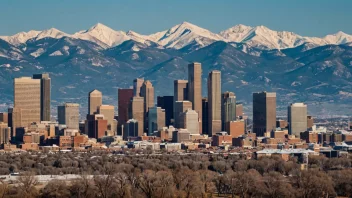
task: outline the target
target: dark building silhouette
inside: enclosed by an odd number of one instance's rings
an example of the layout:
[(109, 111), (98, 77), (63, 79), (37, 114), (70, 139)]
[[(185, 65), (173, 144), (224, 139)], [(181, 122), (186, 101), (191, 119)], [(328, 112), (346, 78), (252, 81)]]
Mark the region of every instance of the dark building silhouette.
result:
[(274, 130), (276, 127), (276, 93), (262, 92), (258, 93), (253, 93), (253, 132), (258, 136), (264, 136), (264, 133), (267, 132)]
[(120, 135), (122, 134), (121, 127), (123, 125), (129, 120), (129, 116), (128, 112), (129, 112), (128, 108), (131, 100), (133, 97), (133, 89), (118, 89), (118, 120), (119, 130), (118, 130)]
[(51, 119), (51, 78), (50, 78), (48, 73), (45, 73), (41, 74), (35, 74), (33, 75), (33, 79), (40, 79), (41, 81), (41, 86), (40, 90), (41, 94), (40, 102), (41, 110), (40, 115), (41, 121), (50, 121)]
[(171, 120), (174, 119), (174, 97), (172, 96), (158, 96), (157, 99), (157, 107), (162, 107), (160, 108), (165, 109), (165, 118), (166, 126), (172, 125), (171, 124)]
[(202, 116), (204, 119), (202, 123), (202, 128), (203, 134), (209, 134), (208, 131), (208, 100), (207, 98), (203, 98), (202, 101)]

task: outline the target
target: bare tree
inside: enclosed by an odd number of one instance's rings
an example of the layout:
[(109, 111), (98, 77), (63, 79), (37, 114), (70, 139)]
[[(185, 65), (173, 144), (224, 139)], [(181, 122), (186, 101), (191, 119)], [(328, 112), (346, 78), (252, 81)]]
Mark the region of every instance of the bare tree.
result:
[(18, 192), (22, 197), (27, 198), (35, 197), (38, 195), (38, 191), (35, 187), (37, 184), (38, 186), (38, 180), (35, 175), (31, 172), (27, 172), (25, 173), (24, 173), (20, 176), (19, 176), (17, 180), (19, 184), (18, 188)]

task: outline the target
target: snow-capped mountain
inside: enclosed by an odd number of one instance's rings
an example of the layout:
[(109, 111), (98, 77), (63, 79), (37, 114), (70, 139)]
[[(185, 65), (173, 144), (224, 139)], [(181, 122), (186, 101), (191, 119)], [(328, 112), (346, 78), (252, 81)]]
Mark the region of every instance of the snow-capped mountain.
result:
[(240, 24), (223, 31), (217, 34), (208, 30), (187, 22), (182, 23), (174, 26), (170, 29), (148, 35), (144, 35), (131, 30), (126, 32), (113, 29), (100, 23), (97, 24), (87, 30), (77, 32), (71, 35), (54, 28), (42, 31), (38, 31), (32, 30), (28, 32), (21, 32), (11, 36), (0, 36), (1, 39), (15, 46), (18, 46), (32, 40), (39, 40), (45, 38), (54, 38), (59, 39), (63, 37), (67, 37), (89, 41), (99, 45), (105, 49), (117, 46), (128, 40), (131, 40), (148, 45), (158, 44), (162, 48), (183, 49), (188, 52), (202, 48), (211, 44), (217, 41), (224, 41), (230, 43), (238, 43), (243, 44), (243, 51), (248, 52), (247, 47), (253, 47), (261, 49), (283, 49), (296, 47), (306, 43), (311, 43), (310, 47), (332, 44), (338, 45), (352, 42), (352, 36), (342, 32), (338, 32), (321, 38), (317, 37), (306, 37), (287, 31), (275, 31), (263, 26), (259, 26), (253, 27)]
[(12, 36), (0, 36), (0, 39), (4, 40), (13, 45), (17, 46), (21, 44), (26, 42), (31, 39), (37, 37), (38, 34), (41, 33), (40, 31), (32, 30), (28, 32), (21, 32), (16, 34)]
[(187, 22), (183, 22), (183, 23), (177, 25), (173, 27), (166, 31), (161, 32), (163, 33), (157, 33), (150, 36), (153, 37), (154, 41), (163, 46), (170, 48), (180, 49), (195, 41), (201, 47), (207, 46), (215, 41), (223, 40), (223, 39), (220, 35), (213, 33), (208, 30), (204, 29), (192, 24)]
[(89, 29), (85, 31), (81, 31), (76, 33), (71, 36), (74, 38), (79, 39), (86, 40), (97, 43), (99, 45), (106, 48), (109, 47), (113, 47), (119, 45), (125, 41), (130, 39), (130, 37), (126, 35), (126, 33), (122, 31), (117, 31), (110, 28), (100, 23), (98, 23)]

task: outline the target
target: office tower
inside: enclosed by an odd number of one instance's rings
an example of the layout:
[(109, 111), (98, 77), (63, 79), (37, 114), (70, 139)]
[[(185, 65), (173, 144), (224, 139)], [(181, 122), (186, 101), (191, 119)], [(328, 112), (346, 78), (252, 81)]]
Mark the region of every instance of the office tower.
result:
[(144, 120), (144, 131), (148, 131), (148, 116), (149, 108), (154, 107), (154, 88), (152, 84), (149, 80), (148, 80), (144, 82), (141, 88), (141, 92), (140, 94), (144, 99), (144, 113), (145, 111)]
[(177, 101), (175, 104), (175, 114), (174, 121), (175, 119), (175, 124), (174, 124), (176, 128), (184, 128), (184, 126), (183, 113), (187, 111), (185, 110), (192, 109), (192, 103), (189, 101)]
[(188, 100), (193, 103), (192, 104), (192, 109), (196, 111), (198, 113), (199, 117), (200, 127), (199, 126), (200, 132), (201, 134), (202, 132), (202, 123), (201, 125), (202, 119), (202, 68), (200, 63), (192, 63), (188, 65)]
[(129, 110), (128, 110), (130, 102), (133, 97), (133, 89), (118, 89), (118, 127), (119, 125), (118, 130), (120, 135), (124, 132), (122, 131), (121, 130), (121, 126), (125, 124), (129, 119)]
[(142, 136), (144, 132), (144, 118), (145, 114), (144, 109), (144, 98), (142, 97), (133, 97), (131, 101), (130, 100), (129, 111), (129, 117), (130, 119), (134, 119), (138, 121), (138, 136)]
[(144, 82), (144, 79), (142, 78), (137, 78), (133, 80), (133, 96), (141, 97), (140, 96), (141, 88)]
[(184, 126), (183, 128), (187, 129), (190, 134), (199, 134), (198, 114), (197, 112), (191, 109), (187, 109), (186, 112), (183, 113), (184, 122)]
[(177, 129), (179, 130), (173, 131), (172, 136), (172, 142), (178, 143), (187, 142), (191, 141), (190, 135), (191, 133), (186, 129)]
[(7, 124), (9, 123), (8, 120), (9, 118), (8, 113), (3, 112), (1, 113), (0, 114), (0, 122), (3, 122)]
[(313, 116), (307, 116), (307, 127), (308, 129), (313, 127), (314, 124), (314, 120)]
[(144, 109), (145, 113), (146, 113), (150, 110), (148, 109), (154, 106), (154, 88), (152, 84), (149, 80), (148, 80), (144, 82), (141, 88), (141, 97), (145, 98), (144, 99)]
[(221, 123), (221, 72), (216, 70), (215, 71), (211, 71), (208, 76), (208, 109), (209, 107), (208, 114), (208, 119), (209, 125), (208, 129), (209, 131), (209, 136), (211, 136), (217, 133), (222, 131), (221, 128), (222, 128)]
[(234, 138), (236, 138), (244, 134), (245, 132), (245, 120), (237, 120), (235, 121), (228, 121), (226, 124), (226, 130), (228, 133), (230, 135)]
[(209, 127), (208, 120), (208, 100), (207, 98), (203, 98), (202, 101), (202, 119), (203, 117), (202, 126), (202, 130), (203, 134), (208, 134), (208, 125)]
[(98, 108), (98, 113), (102, 115), (104, 115), (105, 120), (107, 120), (108, 124), (108, 130), (116, 131), (116, 127), (115, 129), (113, 128), (114, 112), (114, 106), (112, 105), (100, 105)]
[(221, 111), (222, 117), (221, 115), (222, 125), (222, 130), (225, 131), (226, 125), (227, 122), (236, 120), (236, 97), (234, 93), (232, 92), (223, 92), (221, 96), (222, 101), (221, 106)]
[(240, 117), (244, 115), (243, 112), (243, 104), (239, 103), (237, 103), (236, 106), (236, 117)]
[(12, 128), (8, 127), (8, 124), (3, 122), (0, 122), (0, 144), (9, 144), (9, 143), (11, 139), (11, 129)]
[(75, 129), (79, 130), (79, 117), (80, 119), (79, 110), (79, 104), (75, 103), (64, 103), (66, 104), (62, 106), (58, 106), (58, 120), (59, 124), (67, 125), (65, 126), (69, 129)]
[(300, 137), (300, 133), (306, 131), (307, 129), (307, 105), (303, 103), (292, 103), (288, 108), (288, 114), (289, 130), (289, 134), (291, 135), (295, 135), (296, 137)]
[(133, 119), (129, 119), (126, 123), (126, 124), (124, 128), (123, 139), (128, 140), (130, 136), (131, 137), (138, 137), (139, 135), (139, 129), (140, 125), (139, 125), (137, 120)]
[(172, 96), (158, 96), (157, 99), (157, 106), (163, 108), (161, 109), (165, 109), (165, 118), (166, 126), (172, 125), (171, 124), (171, 122), (174, 117), (174, 97)]
[(14, 103), (15, 117), (12, 118), (13, 126), (11, 126), (13, 131), (12, 135), (16, 135), (16, 129), (19, 127), (26, 127), (33, 122), (40, 122), (41, 109), (40, 105), (41, 97), (41, 80), (37, 79), (33, 79), (29, 77), (23, 77), (19, 78), (14, 78)]
[(33, 79), (40, 79), (41, 89), (40, 87), (41, 97), (40, 101), (41, 111), (40, 115), (41, 117), (41, 121), (50, 121), (51, 119), (51, 78), (50, 78), (48, 73), (45, 73), (41, 74), (35, 74), (33, 75)]
[(155, 131), (159, 131), (160, 130), (164, 127), (165, 127), (165, 120), (166, 114), (165, 110), (160, 107), (153, 107), (149, 109), (148, 122), (149, 125), (148, 130), (148, 134), (149, 136), (153, 134)]
[(99, 91), (95, 89), (93, 91), (89, 92), (88, 97), (88, 114), (90, 115), (94, 115), (92, 114), (98, 113), (98, 109), (102, 104), (102, 92)]
[(175, 105), (176, 101), (181, 101), (188, 100), (188, 81), (186, 80), (174, 80), (174, 113), (173, 117), (175, 117)]
[(264, 136), (264, 132), (269, 132), (275, 129), (276, 127), (276, 93), (274, 92), (271, 93), (267, 92), (260, 92), (258, 93), (253, 93), (253, 132), (258, 136)]
[(104, 135), (105, 137), (105, 133), (108, 129), (108, 120), (105, 119), (104, 115), (100, 114), (95, 114), (93, 115), (88, 115), (87, 119), (88, 125), (88, 137), (90, 138), (94, 138), (98, 139), (103, 137)]

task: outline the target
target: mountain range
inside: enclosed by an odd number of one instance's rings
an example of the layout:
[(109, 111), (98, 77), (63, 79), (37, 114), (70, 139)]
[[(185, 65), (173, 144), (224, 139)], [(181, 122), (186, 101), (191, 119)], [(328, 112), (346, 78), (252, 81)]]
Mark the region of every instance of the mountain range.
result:
[(275, 31), (263, 26), (252, 27), (243, 25), (237, 25), (219, 33), (215, 33), (187, 22), (183, 22), (167, 30), (148, 35), (144, 35), (131, 31), (117, 31), (99, 23), (88, 29), (72, 34), (68, 34), (54, 28), (42, 31), (21, 32), (12, 36), (0, 36), (0, 110), (6, 110), (7, 105), (12, 103), (13, 96), (12, 78), (22, 76), (30, 76), (35, 73), (49, 72), (53, 80), (52, 84), (53, 112), (56, 105), (65, 102), (78, 102), (82, 104), (82, 115), (86, 109), (88, 92), (95, 88), (103, 92), (105, 102), (117, 106), (117, 88), (125, 88), (131, 86), (133, 78), (140, 77), (151, 80), (156, 89), (156, 95), (173, 95), (173, 79), (187, 79), (187, 64), (194, 61), (202, 63), (203, 69), (203, 95), (206, 96), (206, 80), (208, 72), (214, 69), (222, 70), (222, 84), (223, 91), (234, 91), (239, 101), (244, 103), (248, 114), (250, 114), (252, 92), (261, 91), (276, 91), (278, 95), (279, 112), (284, 113), (289, 102), (308, 102), (310, 114), (322, 116), (351, 115), (352, 99), (352, 36), (342, 32), (320, 38), (316, 37), (304, 37), (294, 33), (285, 31)]

